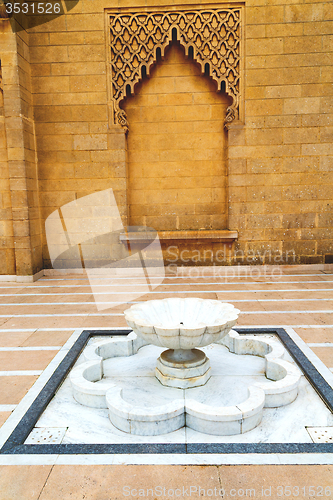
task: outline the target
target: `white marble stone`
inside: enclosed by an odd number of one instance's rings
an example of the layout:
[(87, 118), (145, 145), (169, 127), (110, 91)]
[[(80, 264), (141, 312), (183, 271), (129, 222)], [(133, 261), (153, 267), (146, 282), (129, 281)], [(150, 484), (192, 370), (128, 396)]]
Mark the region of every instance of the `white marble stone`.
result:
[(326, 454), (312, 453), (303, 455), (299, 454), (123, 454), (117, 455), (101, 454), (75, 455), (71, 454), (65, 455), (4, 455), (0, 457), (0, 465), (6, 466), (29, 465), (94, 465), (192, 465), (290, 465), (333, 465), (333, 454)]
[(256, 338), (256, 339), (251, 336), (238, 336), (234, 341), (234, 350), (232, 351), (236, 354), (246, 354), (263, 357), (271, 351), (269, 344), (260, 339)]
[(100, 360), (92, 361), (87, 361), (77, 366), (71, 371), (69, 376), (73, 391), (73, 395), (77, 402), (83, 405), (95, 408), (107, 408), (105, 397), (106, 392), (109, 388), (114, 386), (114, 382), (110, 379), (102, 384), (95, 384), (102, 379), (102, 361)]
[(112, 380), (116, 386), (122, 389), (122, 394), (125, 401), (134, 406), (137, 406), (139, 400), (141, 408), (146, 408), (148, 409), (152, 407), (160, 406), (178, 399), (184, 400), (184, 391), (177, 388), (163, 387), (157, 379), (153, 376), (142, 377), (114, 377)]
[(247, 399), (242, 403), (231, 406), (217, 406), (205, 405), (194, 400), (186, 398), (186, 426), (195, 430), (209, 434), (215, 434), (220, 435), (224, 433), (227, 435), (237, 434), (249, 431), (255, 427), (260, 423), (265, 400), (265, 395), (264, 391), (251, 385), (247, 391)]
[(10, 466), (15, 465), (13, 466), (24, 465), (30, 466), (37, 465), (55, 465), (59, 455), (55, 454), (45, 455), (39, 455), (26, 454), (22, 455), (6, 455), (0, 456), (0, 465), (6, 466)]
[(241, 432), (242, 434), (246, 433), (255, 428), (261, 423), (263, 415), (263, 413), (262, 408), (261, 410), (251, 416), (249, 416), (241, 421)]
[(241, 410), (242, 414), (243, 421), (260, 413), (261, 415), (265, 402), (265, 395), (264, 391), (260, 388), (253, 385), (248, 386), (248, 397), (243, 403), (237, 404), (237, 408)]
[(162, 352), (158, 359), (155, 371), (155, 375), (162, 385), (184, 389), (205, 385), (209, 379), (211, 370), (209, 360), (203, 352), (194, 348), (193, 350), (176, 350), (178, 351), (169, 350)]
[(56, 427), (51, 428), (49, 427), (35, 427), (26, 440), (24, 444), (60, 444), (64, 438), (67, 428), (62, 426), (62, 428)]
[(240, 311), (230, 304), (215, 300), (195, 298), (170, 298), (166, 299), (147, 301), (132, 306), (124, 312), (127, 323), (137, 335), (142, 337), (148, 342), (158, 346), (163, 346), (172, 349), (192, 349), (200, 346), (204, 346), (221, 339), (235, 325)]
[(295, 455), (289, 454), (283, 454), (278, 456), (280, 464), (285, 465), (291, 464), (296, 465), (333, 465), (333, 454), (324, 454), (314, 453), (312, 454), (293, 454)]
[(224, 406), (238, 406), (245, 402), (248, 398), (249, 387), (265, 379), (263, 375), (249, 377), (241, 376), (212, 376), (205, 386), (190, 389), (185, 391), (185, 400), (190, 399), (195, 400), (212, 407), (212, 408)]
[(241, 410), (236, 407), (238, 406), (229, 406), (213, 407), (211, 406), (192, 399), (186, 399), (185, 408), (186, 414), (197, 418), (203, 421), (217, 422), (240, 421), (242, 418), (242, 414)]
[[(223, 360), (233, 360), (234, 369), (245, 357), (241, 366), (248, 366), (253, 358), (257, 360), (252, 367), (252, 375), (244, 377), (237, 383), (237, 377), (230, 382), (230, 376), (214, 376), (214, 384), (206, 383), (210, 377), (209, 361), (204, 352), (197, 350), (167, 350), (160, 354), (155, 372), (157, 379), (165, 386), (185, 389), (185, 398), (169, 393), (170, 400), (157, 403), (159, 393), (166, 397), (166, 392), (159, 387), (151, 386), (149, 377), (152, 358), (158, 347), (150, 346), (141, 346), (139, 354), (133, 355), (133, 349), (122, 350), (124, 345), (130, 345), (136, 338), (135, 333), (129, 335), (121, 345), (120, 353), (127, 353), (127, 356), (119, 356), (119, 344), (116, 340), (92, 343), (87, 349), (92, 360), (79, 365), (71, 373), (74, 397), (79, 403), (98, 408), (108, 407), (110, 420), (115, 426), (124, 431), (144, 435), (173, 432), (184, 418), (179, 416), (187, 413), (186, 425), (198, 430), (220, 434), (225, 431), (229, 435), (234, 433), (247, 432), (260, 423), (263, 407), (276, 407), (288, 404), (296, 398), (300, 379), (300, 372), (293, 364), (282, 359), (284, 350), (276, 340), (271, 338), (262, 338), (258, 340), (253, 336), (239, 336), (235, 331), (227, 335), (230, 340), (226, 340), (227, 347), (220, 345), (208, 346), (204, 349), (216, 353), (213, 364), (220, 367)], [(136, 386), (134, 398), (131, 403), (128, 399), (128, 388), (134, 387), (132, 381), (142, 380), (145, 373), (145, 390)], [(225, 387), (239, 398), (236, 404), (226, 403)], [(269, 371), (272, 381), (262, 375), (264, 364)], [(112, 346), (116, 356), (102, 361), (101, 356), (112, 356)], [(234, 354), (226, 349), (235, 350), (246, 354)], [(230, 421), (235, 422), (231, 427), (224, 424)], [(170, 419), (170, 424), (157, 424)], [(123, 377), (119, 377), (119, 368), (122, 368)], [(192, 391), (200, 386), (202, 391)], [(137, 369), (142, 361), (141, 372)], [(122, 396), (125, 388), (127, 397)], [(225, 392), (221, 398), (222, 387)], [(148, 393), (149, 401), (144, 399)], [(277, 359), (271, 356), (275, 352)], [(149, 425), (154, 421), (157, 425)], [(217, 424), (214, 429), (212, 422)], [(143, 397), (138, 394), (144, 392)]]
[(322, 427), (307, 427), (307, 430), (310, 436), (314, 443), (333, 443), (333, 426), (327, 427), (329, 426), (324, 426)]
[[(175, 363), (168, 363), (166, 358), (164, 356), (165, 352), (160, 355), (157, 361), (157, 368), (161, 373), (182, 379), (202, 376), (206, 373), (210, 366), (209, 360), (206, 356), (201, 359), (199, 363), (193, 365), (189, 363), (179, 364), (179, 366)], [(188, 352), (187, 350), (183, 352)]]
[[(90, 408), (80, 404), (73, 398), (71, 385), (68, 379), (66, 379), (38, 421), (36, 426), (41, 427), (66, 427), (68, 428), (62, 443), (65, 444), (76, 444), (85, 443), (98, 444), (143, 443), (147, 442), (147, 437), (132, 435), (121, 431), (112, 425), (108, 417), (108, 409), (102, 409)], [(148, 442), (161, 443), (185, 443), (185, 427), (165, 435), (151, 436)], [(135, 389), (129, 392), (129, 402), (134, 397)], [(160, 384), (157, 380), (155, 384)], [(138, 383), (138, 386), (143, 384)]]
[(282, 379), (287, 376), (287, 371), (284, 366), (279, 363), (278, 360), (272, 359), (267, 359), (266, 357), (266, 368), (265, 373), (267, 378), (271, 380), (277, 381)]
[(143, 339), (137, 340), (138, 339), (137, 335), (133, 331), (126, 336), (122, 337), (115, 337), (108, 339), (103, 338), (97, 342), (92, 343), (88, 346), (86, 348), (83, 353), (86, 360), (102, 359), (126, 356), (129, 356), (135, 354), (139, 348), (147, 344)]
[[(101, 356), (97, 353), (99, 345), (95, 343), (94, 344), (87, 346), (82, 353), (84, 361), (92, 361), (101, 360), (103, 359), (102, 356)], [(104, 343), (102, 342), (104, 341), (100, 341), (100, 344)]]
[(254, 356), (264, 357), (267, 359), (278, 359), (284, 357), (286, 350), (276, 336), (260, 336), (260, 337), (253, 335), (240, 335), (232, 329), (227, 335), (218, 342), (228, 347), (229, 351), (238, 355), (247, 354)]
[(292, 362), (288, 361), (284, 359), (267, 359), (266, 366), (266, 378), (275, 381), (280, 381), (284, 380), (284, 385), (289, 385), (290, 383), (289, 378), (291, 377), (297, 379), (299, 379), (301, 375), (300, 369)]
[(109, 390), (106, 395), (106, 399), (109, 410), (109, 416), (110, 420), (114, 426), (123, 431), (139, 435), (150, 435), (165, 434), (177, 430), (185, 425), (183, 390), (169, 389), (164, 396), (157, 384), (159, 385), (155, 378), (141, 377), (134, 380), (131, 387), (123, 381), (122, 384), (126, 389), (123, 389), (119, 386)]
[(291, 403), (297, 397), (299, 384), (301, 377), (301, 373), (299, 369), (288, 361), (278, 359), (276, 360), (270, 360), (270, 365), (280, 366), (281, 370), (275, 370), (278, 377), (277, 380), (255, 383), (256, 387), (259, 387), (265, 391), (265, 407), (280, 407)]
[(125, 418), (138, 421), (146, 421), (167, 420), (183, 413), (184, 409), (184, 403), (183, 399), (174, 399), (161, 405), (153, 405), (154, 401), (151, 401), (149, 406), (140, 403), (135, 405), (130, 403), (124, 399), (122, 394), (123, 390), (121, 388), (115, 387), (107, 391), (106, 398), (109, 410), (118, 415)]
[(298, 389), (296, 387), (295, 389), (289, 390), (285, 392), (277, 394), (266, 394), (265, 401), (265, 407), (268, 408), (276, 408), (287, 405), (294, 401), (297, 397), (298, 393)]
[(238, 419), (218, 421), (205, 419), (201, 418), (196, 415), (186, 413), (186, 424), (187, 428), (193, 429), (200, 433), (214, 435), (222, 435), (226, 436), (233, 435), (241, 433), (241, 412), (240, 414), (240, 418)]
[[(201, 349), (209, 358), (212, 371), (212, 376), (217, 375), (222, 375), (226, 376), (231, 375), (264, 375), (265, 371), (265, 359), (256, 356), (238, 355), (229, 352), (227, 348), (221, 345), (212, 344)], [(125, 377), (130, 376), (154, 375), (156, 360), (165, 349), (152, 345), (148, 345), (141, 348), (135, 356), (131, 357), (130, 362), (128, 358), (111, 358), (103, 361), (103, 372), (105, 377), (112, 377), (121, 375)]]
[[(266, 454), (262, 455), (258, 454), (192, 454), (153, 455), (124, 455), (120, 457), (115, 455), (112, 462), (115, 466), (116, 464), (129, 465), (135, 465), (139, 464), (144, 465), (230, 465), (256, 465), (271, 464), (280, 465), (284, 463), (283, 460), (284, 455), (270, 454)], [(309, 463), (324, 463), (331, 464), (333, 460), (332, 456), (324, 458), (318, 454), (311, 454), (309, 457)], [(297, 464), (297, 454), (293, 456), (288, 456), (288, 464), (291, 463)], [(92, 463), (100, 464), (101, 460), (96, 461), (92, 460)], [(57, 463), (62, 463), (62, 459), (58, 458)], [(306, 459), (302, 459), (302, 463), (306, 463)], [(314, 460), (319, 460), (318, 462)]]
[(104, 377), (120, 377), (118, 376), (127, 377), (154, 376), (155, 373), (156, 361), (159, 356), (164, 349), (153, 345), (149, 345), (141, 347), (135, 356), (131, 356), (131, 358), (125, 357), (110, 358), (103, 361), (103, 371)]
[(235, 339), (239, 337), (239, 334), (235, 331), (231, 329), (227, 334), (220, 339), (214, 342), (216, 344), (220, 344), (224, 345), (228, 348), (230, 352), (234, 352), (234, 349)]
[[(167, 434), (148, 437), (123, 432), (112, 425), (108, 417), (108, 409), (92, 409), (78, 404), (73, 397), (68, 379), (64, 382), (37, 424), (41, 427), (68, 427), (63, 443), (74, 443), (82, 442), (99, 443), (111, 443), (150, 442), (311, 442), (305, 429), (306, 425), (319, 426), (332, 424), (332, 415), (320, 400), (306, 380), (302, 376), (298, 398), (288, 406), (277, 408), (264, 408), (262, 421), (258, 427), (249, 430), (260, 421), (260, 410), (256, 414), (253, 404), (245, 408), (249, 389), (257, 383), (269, 382), (264, 376), (265, 357), (232, 354), (223, 345), (213, 345), (202, 348), (210, 357), (213, 370), (219, 374), (222, 365), (233, 367), (237, 376), (215, 376), (204, 387), (191, 389), (185, 391), (166, 387), (162, 387), (153, 374), (155, 360), (163, 349), (153, 346), (142, 347), (136, 355), (105, 360), (103, 364), (108, 362), (112, 380), (115, 385), (123, 389), (123, 400), (136, 407), (138, 400), (143, 414), (145, 409), (171, 402), (175, 399), (184, 399), (184, 393), (197, 394), (195, 399), (204, 404), (209, 403), (210, 411), (214, 414), (214, 406), (237, 406), (242, 416), (233, 429), (224, 427), (220, 432), (243, 432), (243, 434), (224, 436), (203, 434), (186, 427)], [(95, 382), (95, 386), (106, 386), (110, 381), (108, 377)], [(144, 367), (145, 349), (151, 361), (151, 367)], [(256, 361), (249, 369), (244, 370), (245, 364)], [(139, 366), (142, 376), (137, 376), (136, 371)], [(203, 424), (207, 430), (207, 420)], [(232, 361), (226, 361), (231, 355)], [(244, 421), (243, 414), (248, 416)]]
[[(114, 408), (110, 407), (108, 415), (109, 415), (110, 423), (118, 429), (124, 432), (131, 434), (131, 422), (128, 417), (124, 417), (119, 415), (115, 413)], [(139, 433), (137, 433), (137, 435), (142, 435)], [(145, 436), (145, 433), (141, 434)], [(152, 435), (154, 434), (149, 434)]]
[(170, 373), (170, 375), (165, 375), (167, 374), (160, 372), (156, 367), (155, 374), (156, 378), (158, 379), (163, 386), (165, 386), (183, 389), (187, 389), (200, 386), (204, 386), (210, 378), (210, 372), (211, 370), (208, 364), (208, 369), (201, 375), (186, 378), (174, 376), (170, 376), (173, 374), (178, 375), (174, 373)]
[(300, 384), (298, 397), (290, 404), (279, 408), (263, 408), (263, 416), (260, 425), (250, 431), (240, 435), (226, 436), (213, 436), (197, 432), (190, 428), (186, 428), (186, 434), (187, 442), (194, 443), (259, 443), (263, 442), (272, 443), (312, 443), (311, 439), (306, 429), (306, 426), (312, 426), (314, 422), (322, 422), (316, 425), (328, 425), (331, 417), (331, 413), (304, 377), (302, 377)]
[(129, 420), (120, 417), (111, 413), (110, 409), (109, 414), (110, 420), (114, 426), (121, 430), (133, 435), (146, 436), (154, 436), (167, 434), (182, 428), (185, 424), (185, 419), (184, 412), (180, 415), (164, 420), (144, 421), (138, 421), (133, 419)]

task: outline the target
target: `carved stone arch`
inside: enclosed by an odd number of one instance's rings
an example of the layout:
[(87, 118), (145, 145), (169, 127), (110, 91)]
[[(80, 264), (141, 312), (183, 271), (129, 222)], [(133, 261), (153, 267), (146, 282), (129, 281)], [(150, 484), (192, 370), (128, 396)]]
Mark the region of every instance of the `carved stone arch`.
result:
[(109, 19), (111, 64), (111, 99), (113, 106), (113, 120), (115, 124), (119, 124), (127, 131), (128, 125), (125, 111), (120, 108), (121, 101), (126, 98), (128, 87), (134, 95), (134, 87), (142, 78), (143, 67), (149, 77), (150, 69), (157, 61), (157, 51), (160, 50), (162, 57), (172, 40), (173, 29), (177, 30), (177, 39), (184, 48), (187, 57), (191, 46), (193, 51), (193, 59), (200, 64), (203, 74), (208, 64), (210, 77), (217, 83), (217, 90), (221, 91), (225, 85), (225, 91), (232, 99), (232, 104), (228, 107), (225, 121), (225, 125), (239, 118), (240, 93), (241, 29), (241, 7), (233, 8), (208, 9), (160, 12), (144, 12), (108, 13)]

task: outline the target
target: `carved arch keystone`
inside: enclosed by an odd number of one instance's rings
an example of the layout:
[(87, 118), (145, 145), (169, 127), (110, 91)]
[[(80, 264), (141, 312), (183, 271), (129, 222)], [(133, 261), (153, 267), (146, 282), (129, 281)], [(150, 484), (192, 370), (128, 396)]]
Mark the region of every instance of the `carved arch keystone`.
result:
[(241, 8), (206, 9), (183, 11), (109, 14), (112, 85), (111, 99), (113, 103), (114, 123), (119, 124), (127, 131), (128, 125), (125, 111), (120, 108), (120, 102), (126, 97), (128, 87), (134, 95), (134, 87), (142, 78), (143, 67), (149, 76), (151, 66), (156, 62), (158, 51), (163, 56), (166, 49), (172, 40), (172, 32), (176, 28), (178, 41), (185, 49), (185, 54), (189, 55), (190, 47), (193, 54), (193, 59), (201, 65), (202, 73), (208, 67), (211, 78), (218, 83), (218, 91), (223, 90), (224, 84), (226, 93), (232, 98), (233, 102), (228, 108), (225, 123), (227, 124), (239, 118), (240, 86)]

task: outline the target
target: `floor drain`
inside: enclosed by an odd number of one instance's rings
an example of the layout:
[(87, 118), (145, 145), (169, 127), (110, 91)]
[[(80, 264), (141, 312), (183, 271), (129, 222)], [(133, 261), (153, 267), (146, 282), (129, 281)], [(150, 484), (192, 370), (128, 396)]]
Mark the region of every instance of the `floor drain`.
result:
[(67, 430), (67, 427), (58, 428), (54, 428), (48, 427), (50, 428), (39, 427), (41, 428), (34, 428), (26, 440), (24, 444), (60, 444), (62, 441)]
[(333, 427), (308, 427), (306, 428), (311, 438), (314, 443), (333, 443)]

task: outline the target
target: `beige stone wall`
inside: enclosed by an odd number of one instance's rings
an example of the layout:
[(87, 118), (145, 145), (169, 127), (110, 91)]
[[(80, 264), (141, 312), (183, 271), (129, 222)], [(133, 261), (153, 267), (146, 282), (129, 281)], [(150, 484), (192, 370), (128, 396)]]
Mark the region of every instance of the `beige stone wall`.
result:
[[(8, 178), (6, 197), (7, 209), (7, 217), (11, 206), (11, 224), (7, 224), (9, 240), (6, 248), (12, 252), (8, 254), (11, 263), (10, 267), (17, 275), (31, 275), (42, 269), (41, 227), (40, 222), (37, 161), (31, 88), (30, 71), (29, 36), (24, 30), (16, 34), (12, 32), (9, 21), (1, 21), (4, 30), (0, 38), (2, 59), (3, 95), (3, 120), (6, 139)], [(3, 275), (9, 273), (3, 271)]]
[(281, 253), (285, 259), (294, 249), (298, 262), (322, 262), (325, 254), (333, 254), (332, 238), (333, 180), (333, 85), (332, 56), (333, 6), (331, 2), (284, 3), (266, 2), (260, 5), (254, 1), (247, 3), (246, 15), (245, 70), (245, 127), (229, 132), (229, 164), (230, 228), (237, 228), (240, 234), (237, 247), (247, 253), (251, 250), (256, 253), (269, 255), (269, 250)]
[[(332, 62), (333, 4), (329, 2), (294, 2), (266, 0), (251, 0), (246, 3), (243, 30), (244, 47), (243, 96), (244, 121), (230, 126), (227, 139), (228, 205), (226, 209), (215, 206), (215, 227), (225, 227), (224, 214), (228, 212), (227, 227), (240, 233), (227, 262), (274, 262), (269, 255), (277, 255), (277, 262), (319, 263), (330, 260), (333, 253), (332, 219), (333, 167), (332, 131), (333, 127), (333, 73)], [(21, 214), (20, 235), (23, 253), (16, 250), (16, 261), (22, 263), (30, 256), (30, 263), (23, 267), (29, 273), (50, 265), (44, 236), (43, 260), (40, 253), (37, 194), (38, 188), (42, 229), (46, 217), (55, 209), (72, 200), (102, 189), (113, 188), (124, 221), (143, 222), (142, 217), (164, 229), (176, 220), (155, 220), (154, 217), (170, 217), (161, 207), (167, 203), (156, 203), (148, 194), (143, 197), (144, 203), (140, 203), (140, 185), (149, 193), (155, 181), (143, 176), (136, 184), (132, 159), (135, 150), (135, 135), (140, 127), (131, 116), (135, 104), (154, 84), (154, 78), (138, 86), (139, 94), (127, 100), (130, 127), (127, 156), (125, 140), (120, 127), (110, 127), (106, 42), (104, 9), (119, 6), (112, 0), (81, 0), (76, 7), (65, 15), (36, 28), (29, 34), (17, 35), (17, 64), (20, 68), (19, 90), (21, 106), (30, 99), (30, 70), (33, 107), (23, 113), (28, 119), (20, 126), (26, 142), (15, 141), (18, 158), (11, 157), (11, 161), (24, 162), (26, 172), (21, 171), (15, 185), (26, 182), (26, 187), (10, 197), (23, 203), (30, 222)], [(198, 203), (193, 190), (191, 206), (207, 205), (200, 202), (203, 186), (196, 186), (198, 176), (188, 172), (189, 190), (198, 188)], [(156, 196), (165, 201), (165, 190), (171, 186), (158, 176), (156, 180)], [(34, 176), (34, 124), (36, 132), (39, 185)], [(179, 78), (196, 69), (185, 60), (179, 66)], [(214, 211), (202, 215), (199, 223), (209, 229)], [(208, 176), (204, 179), (211, 191), (225, 189)], [(121, 0), (120, 7), (138, 7), (144, 2), (136, 0)], [(10, 59), (2, 61), (5, 85), (10, 71)], [(190, 217), (184, 225), (191, 229), (197, 213), (191, 209)], [(14, 265), (2, 264), (1, 273), (11, 273)], [(144, 7), (162, 4), (159, 0), (146, 0)], [(152, 139), (146, 126), (144, 135), (149, 135), (148, 144)], [(10, 239), (5, 243), (11, 256)], [(221, 102), (222, 97), (216, 94), (215, 103)], [(202, 147), (203, 161), (209, 161)], [(207, 201), (211, 209), (217, 200)], [(223, 159), (218, 168), (223, 175)], [(167, 71), (161, 64), (156, 71)], [(177, 213), (179, 228), (182, 214)], [(187, 100), (189, 94), (185, 91), (182, 98)], [(224, 122), (221, 111), (219, 126)], [(9, 166), (9, 177), (15, 171)]]
[(0, 240), (1, 244), (0, 253), (0, 271), (2, 274), (15, 275), (15, 266), (14, 249), (12, 216), (10, 192), (10, 187), (7, 150), (7, 142), (5, 124), (4, 102), (3, 98), (2, 77), (2, 69), (0, 66), (0, 79), (1, 83), (0, 88), (0, 215)]
[[(67, 203), (92, 192), (113, 187), (119, 203), (119, 190), (126, 188), (118, 179), (118, 171), (117, 156), (108, 150), (107, 133), (107, 102), (104, 21), (103, 10), (100, 6), (98, 14), (81, 14), (82, 5), (73, 13), (59, 18), (53, 22), (39, 27), (30, 36), (30, 51), (33, 87), (34, 91), (34, 108), (37, 139), (40, 200), (42, 225), (53, 211)], [(44, 266), (50, 266), (44, 233)], [(88, 2), (86, 8), (92, 5), (96, 2)]]
[[(17, 268), (17, 274), (29, 274), (38, 272), (43, 268), (42, 257), (42, 229), (40, 217), (38, 174), (38, 160), (36, 148), (36, 139), (31, 78), (29, 35), (24, 31), (19, 31), (17, 35), (17, 75), (18, 79), (17, 86), (21, 96), (20, 105), (13, 117), (12, 131), (7, 128), (7, 134), (12, 135), (12, 142), (19, 147), (21, 153), (17, 155), (11, 165), (11, 177), (12, 203), (14, 219), (14, 234), (16, 238)], [(14, 194), (16, 202), (14, 204)]]

